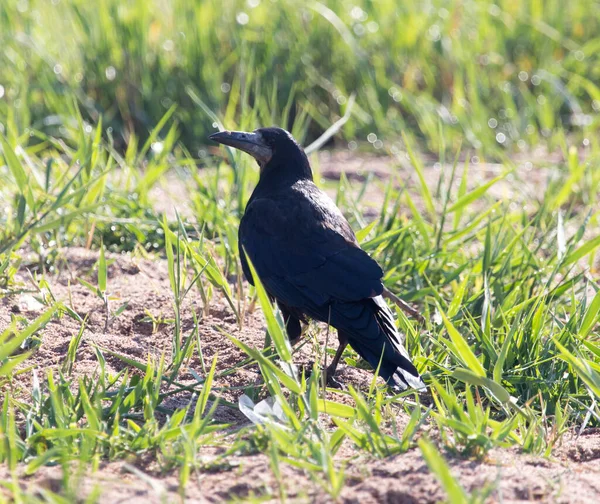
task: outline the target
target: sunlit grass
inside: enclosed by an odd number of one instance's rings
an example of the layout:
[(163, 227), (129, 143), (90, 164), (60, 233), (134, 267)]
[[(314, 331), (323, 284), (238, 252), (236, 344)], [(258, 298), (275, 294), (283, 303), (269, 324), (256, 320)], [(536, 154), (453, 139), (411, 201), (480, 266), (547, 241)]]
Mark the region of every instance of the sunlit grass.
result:
[(177, 132), (193, 157), (205, 157), (204, 139), (213, 129), (212, 122), (197, 106), (197, 96), (229, 127), (245, 128), (274, 123), (290, 127), (301, 140), (327, 127), (344, 112), (351, 94), (358, 99), (341, 137), (348, 141), (370, 138), (375, 149), (402, 148), (398, 133), (402, 130), (436, 153), (442, 146), (438, 122), (445, 124), (445, 147), (456, 148), (458, 144), (495, 156), (505, 148), (523, 150), (541, 143), (559, 146), (563, 128), (595, 142), (600, 96), (596, 73), (596, 38), (600, 21), (587, 2), (493, 2), (489, 0), (460, 2), (438, 0), (426, 4), (388, 0), (372, 3), (364, 0), (297, 3), (291, 0), (163, 1), (151, 0), (88, 2), (77, 0), (57, 2), (8, 0), (0, 5), (0, 30), (3, 97), (0, 108), (9, 135), (18, 135), (30, 128), (65, 137), (73, 124), (72, 98), (76, 96), (85, 119), (95, 124), (101, 116), (119, 147), (136, 145), (136, 138), (145, 139), (167, 110), (176, 105)]

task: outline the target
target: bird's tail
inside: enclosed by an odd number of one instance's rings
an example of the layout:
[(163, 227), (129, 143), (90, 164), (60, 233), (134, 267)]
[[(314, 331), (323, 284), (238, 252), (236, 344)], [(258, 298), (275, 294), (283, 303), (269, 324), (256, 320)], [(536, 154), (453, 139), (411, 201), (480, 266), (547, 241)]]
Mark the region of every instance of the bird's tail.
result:
[(357, 303), (337, 303), (332, 311), (332, 325), (340, 329), (353, 349), (375, 369), (379, 368), (379, 375), (383, 377), (391, 387), (399, 391), (409, 389), (424, 390), (426, 387), (403, 345), (403, 338), (396, 328), (392, 312), (380, 295)]

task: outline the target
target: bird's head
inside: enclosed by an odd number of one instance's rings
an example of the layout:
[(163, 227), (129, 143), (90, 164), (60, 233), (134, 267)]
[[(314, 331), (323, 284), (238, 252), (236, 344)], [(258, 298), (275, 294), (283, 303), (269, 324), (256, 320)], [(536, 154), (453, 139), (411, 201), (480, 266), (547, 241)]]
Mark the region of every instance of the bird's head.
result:
[(303, 150), (290, 133), (281, 128), (274, 127), (256, 129), (252, 132), (230, 131), (223, 131), (209, 135), (210, 139), (222, 144), (238, 149), (249, 154), (254, 157), (260, 167), (261, 176), (274, 171), (290, 172), (297, 168), (305, 175), (312, 177), (308, 160)]

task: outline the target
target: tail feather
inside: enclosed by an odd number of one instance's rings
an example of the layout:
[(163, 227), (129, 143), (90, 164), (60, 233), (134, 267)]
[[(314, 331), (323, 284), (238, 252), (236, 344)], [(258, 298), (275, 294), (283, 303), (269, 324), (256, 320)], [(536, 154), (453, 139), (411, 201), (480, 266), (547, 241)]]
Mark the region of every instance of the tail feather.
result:
[(360, 302), (344, 303), (335, 303), (332, 308), (331, 317), (331, 325), (337, 328), (346, 336), (351, 347), (376, 370), (379, 366), (379, 374), (394, 388), (401, 391), (410, 388), (421, 390), (426, 388), (410, 358), (404, 346), (404, 339), (397, 329), (394, 321), (393, 314), (381, 296), (377, 296)]

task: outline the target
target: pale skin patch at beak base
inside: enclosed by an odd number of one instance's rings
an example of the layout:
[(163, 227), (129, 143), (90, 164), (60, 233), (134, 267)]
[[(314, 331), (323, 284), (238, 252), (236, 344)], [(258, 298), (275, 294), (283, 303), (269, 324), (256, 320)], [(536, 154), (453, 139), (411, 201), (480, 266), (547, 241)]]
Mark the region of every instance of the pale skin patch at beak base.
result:
[(261, 169), (269, 162), (273, 155), (273, 150), (265, 141), (261, 134), (257, 132), (222, 131), (209, 136), (210, 139), (222, 144), (232, 147), (247, 153), (256, 159)]

